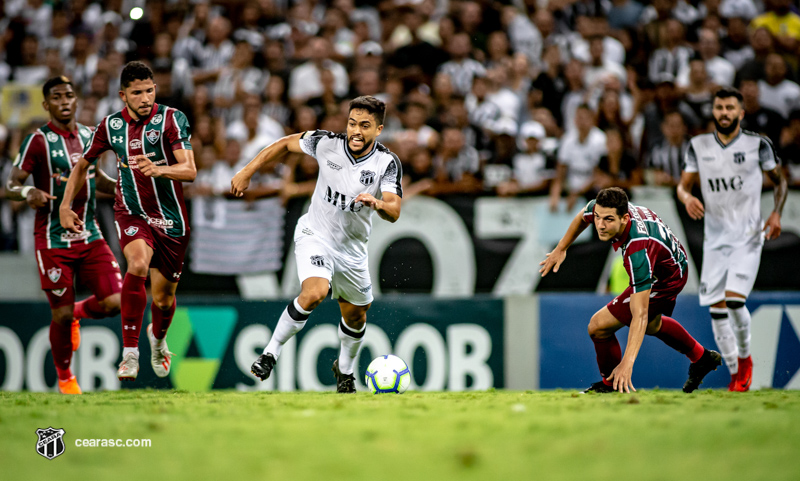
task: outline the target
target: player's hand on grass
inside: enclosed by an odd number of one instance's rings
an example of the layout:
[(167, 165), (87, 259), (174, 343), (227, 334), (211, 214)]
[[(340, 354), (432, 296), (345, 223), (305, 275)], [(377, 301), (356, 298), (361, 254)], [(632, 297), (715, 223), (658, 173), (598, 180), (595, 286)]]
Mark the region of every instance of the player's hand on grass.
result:
[(633, 364), (623, 360), (612, 372), (607, 378), (608, 381), (613, 381), (612, 388), (616, 391), (628, 393), (632, 391), (636, 391), (632, 383), (632, 372)]
[(777, 212), (773, 212), (767, 220), (763, 229), (766, 233), (766, 239), (769, 240), (777, 238), (781, 233), (781, 225), (780, 216)]
[(704, 214), (704, 207), (702, 202), (696, 197), (690, 196), (685, 204), (688, 213), (692, 219), (697, 220), (703, 218)]
[(373, 209), (377, 209), (380, 201), (370, 194), (366, 193), (361, 193), (355, 198), (353, 202), (356, 203), (360, 202), (364, 205), (368, 207)]
[(539, 271), (542, 277), (546, 276), (550, 271), (557, 272), (564, 261), (566, 256), (566, 251), (556, 248), (551, 252), (547, 254), (547, 258), (539, 263), (540, 266), (542, 266)]
[(156, 178), (161, 177), (162, 174), (160, 168), (144, 156), (135, 156), (138, 168), (145, 176), (150, 177)]
[(241, 197), (244, 195), (244, 191), (248, 189), (250, 183), (251, 177), (242, 171), (240, 171), (231, 179), (231, 193), (237, 197)]
[(67, 207), (61, 207), (59, 211), (60, 223), (63, 228), (71, 232), (76, 233), (80, 233), (83, 228), (83, 223), (78, 216), (74, 211)]
[(57, 197), (50, 194), (39, 189), (34, 188), (29, 191), (27, 196), (25, 200), (30, 207), (34, 209), (38, 209), (43, 207), (47, 204), (49, 200), (55, 200)]

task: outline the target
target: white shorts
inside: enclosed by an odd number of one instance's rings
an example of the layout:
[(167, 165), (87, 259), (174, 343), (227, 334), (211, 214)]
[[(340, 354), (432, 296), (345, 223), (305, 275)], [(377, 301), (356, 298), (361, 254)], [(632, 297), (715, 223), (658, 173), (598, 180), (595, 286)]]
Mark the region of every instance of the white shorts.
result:
[(372, 286), (367, 257), (357, 260), (339, 253), (316, 235), (304, 233), (300, 223), (295, 230), (295, 253), (298, 275), (301, 283), (311, 277), (327, 278), (332, 288), (332, 299), (340, 298), (357, 306), (364, 306), (373, 303)]
[(753, 288), (759, 268), (762, 249), (762, 236), (757, 236), (752, 241), (738, 247), (724, 246), (713, 249), (704, 249), (703, 262), (701, 273), (699, 301), (701, 306), (711, 305), (724, 300), (726, 291), (732, 291), (747, 297)]

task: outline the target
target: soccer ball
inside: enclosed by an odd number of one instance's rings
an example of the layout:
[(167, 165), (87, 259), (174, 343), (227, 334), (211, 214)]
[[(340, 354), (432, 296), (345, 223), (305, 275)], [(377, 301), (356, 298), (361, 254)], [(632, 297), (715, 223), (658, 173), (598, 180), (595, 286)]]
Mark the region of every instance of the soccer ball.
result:
[(384, 355), (373, 360), (368, 366), (365, 377), (365, 383), (368, 389), (374, 394), (393, 393), (399, 394), (405, 392), (409, 385), (411, 380), (411, 376), (410, 371), (406, 363), (399, 357), (392, 355)]

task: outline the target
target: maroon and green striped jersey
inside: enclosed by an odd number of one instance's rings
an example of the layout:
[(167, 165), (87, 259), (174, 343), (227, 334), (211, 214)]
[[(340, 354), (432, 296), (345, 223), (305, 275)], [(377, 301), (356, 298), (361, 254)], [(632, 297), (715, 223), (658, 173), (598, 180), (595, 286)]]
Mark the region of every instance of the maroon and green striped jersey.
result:
[(126, 109), (108, 116), (98, 125), (83, 154), (87, 161), (94, 163), (104, 151), (112, 150), (116, 155), (119, 174), (117, 184), (115, 212), (142, 217), (151, 226), (162, 230), (171, 237), (185, 236), (189, 231), (188, 217), (181, 182), (164, 178), (151, 178), (141, 173), (132, 157), (144, 156), (156, 165), (173, 165), (177, 163), (174, 152), (182, 149), (191, 150), (189, 124), (184, 114), (178, 110), (164, 105), (155, 104), (149, 117), (134, 121)]
[(60, 226), (59, 209), (70, 172), (81, 156), (92, 135), (91, 128), (78, 124), (74, 132), (63, 131), (51, 123), (47, 123), (25, 138), (13, 165), (29, 173), (32, 177), (35, 187), (56, 197), (36, 212), (34, 236), (36, 249), (69, 248), (78, 243), (88, 243), (103, 238), (95, 218), (95, 166), (91, 166), (87, 175), (87, 181), (76, 193), (72, 206), (73, 210), (85, 224), (81, 233), (72, 233)]
[[(614, 249), (622, 248), (624, 266), (630, 278), (630, 283), (634, 293), (648, 290), (663, 291), (682, 284), (682, 278), (687, 274), (688, 268), (687, 255), (680, 242), (665, 223), (651, 210), (642, 206), (637, 206), (629, 203), (630, 220), (622, 234), (612, 240)], [(597, 201), (591, 200), (584, 209), (584, 221), (594, 224), (594, 208)]]

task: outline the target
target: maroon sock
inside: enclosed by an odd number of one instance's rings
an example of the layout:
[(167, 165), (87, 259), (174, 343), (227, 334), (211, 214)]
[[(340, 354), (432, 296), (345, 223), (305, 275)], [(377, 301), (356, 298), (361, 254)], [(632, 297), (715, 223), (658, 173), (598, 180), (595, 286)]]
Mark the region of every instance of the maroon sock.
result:
[(74, 317), (82, 319), (102, 319), (108, 316), (104, 309), (100, 305), (95, 296), (91, 296), (86, 299), (75, 303), (74, 308)]
[(147, 300), (147, 295), (145, 287), (146, 277), (142, 277), (128, 273), (126, 273), (123, 282), (121, 294), (121, 315), (123, 331), (123, 347), (128, 348), (137, 348), (142, 322)]
[(615, 335), (610, 336), (612, 337), (602, 339), (593, 337), (592, 338), (596, 352), (597, 361), (599, 369), (604, 381), (608, 377), (621, 361), (622, 357), (620, 345)]
[(64, 325), (51, 321), (49, 335), (53, 359), (59, 380), (65, 381), (69, 379), (72, 375), (70, 368), (72, 354), (71, 329), (71, 325), (68, 323)]
[(176, 298), (169, 309), (163, 310), (157, 307), (155, 303), (151, 303), (151, 311), (154, 337), (158, 339), (163, 339), (165, 336), (174, 316), (176, 305)]
[(692, 337), (681, 324), (674, 319), (662, 315), (661, 324), (661, 329), (654, 335), (670, 347), (687, 356), (693, 363), (698, 361), (702, 356), (704, 352), (703, 346)]

